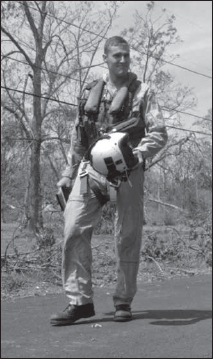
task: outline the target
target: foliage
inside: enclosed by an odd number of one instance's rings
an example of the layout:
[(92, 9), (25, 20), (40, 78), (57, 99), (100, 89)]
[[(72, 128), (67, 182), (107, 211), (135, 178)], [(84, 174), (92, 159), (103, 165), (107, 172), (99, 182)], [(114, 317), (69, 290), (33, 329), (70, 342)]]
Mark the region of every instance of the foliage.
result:
[(114, 221), (115, 209), (116, 211), (115, 205), (110, 203), (111, 202), (107, 202), (104, 206), (102, 210), (102, 214), (100, 223), (97, 225), (94, 231), (95, 234), (112, 234), (114, 230)]
[[(211, 239), (212, 233), (212, 220), (209, 212), (209, 217), (205, 217), (199, 216), (196, 221), (190, 223), (190, 226), (144, 226), (139, 272), (138, 279), (143, 281), (164, 279), (184, 275), (193, 275), (205, 272), (210, 273), (212, 266), (212, 243)], [(16, 234), (9, 244), (6, 251), (2, 253), (2, 295), (4, 299), (12, 295), (21, 295), (26, 292), (37, 293), (36, 288), (40, 288), (43, 294), (47, 288), (57, 291), (61, 288), (62, 284), (61, 278), (62, 242), (55, 231), (47, 227), (43, 233), (36, 240), (30, 247), (28, 238), (24, 238), (24, 231)], [(92, 242), (93, 263), (92, 266), (92, 277), (94, 286), (101, 286), (110, 285), (116, 282), (117, 275), (116, 270), (116, 260), (113, 236), (101, 234), (93, 237)], [(12, 225), (4, 225), (3, 228), (10, 228)], [(5, 234), (3, 240), (5, 241)]]

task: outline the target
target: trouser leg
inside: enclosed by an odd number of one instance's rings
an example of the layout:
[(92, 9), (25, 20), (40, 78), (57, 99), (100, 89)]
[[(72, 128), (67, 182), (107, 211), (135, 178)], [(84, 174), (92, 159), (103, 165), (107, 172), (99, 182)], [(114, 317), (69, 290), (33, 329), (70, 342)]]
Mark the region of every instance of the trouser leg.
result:
[(81, 180), (79, 176), (77, 176), (75, 183), (67, 204), (64, 215), (65, 220), (64, 237), (64, 243), (62, 263), (62, 276), (65, 292), (69, 299), (71, 304), (80, 305), (91, 303), (93, 296), (91, 272), (92, 260), (91, 239), (94, 227), (99, 221), (101, 213), (101, 205), (90, 189), (89, 188), (86, 194), (80, 194), (80, 186)]
[(117, 199), (117, 208), (115, 220), (115, 242), (117, 261), (117, 286), (113, 297), (114, 305), (125, 304), (131, 304), (132, 301), (137, 290), (137, 277), (139, 265), (142, 236), (143, 216), (143, 182), (144, 174), (142, 169), (138, 168), (137, 170), (131, 172), (129, 179), (131, 181), (132, 187), (131, 187), (129, 182), (122, 182), (122, 183), (118, 190)]

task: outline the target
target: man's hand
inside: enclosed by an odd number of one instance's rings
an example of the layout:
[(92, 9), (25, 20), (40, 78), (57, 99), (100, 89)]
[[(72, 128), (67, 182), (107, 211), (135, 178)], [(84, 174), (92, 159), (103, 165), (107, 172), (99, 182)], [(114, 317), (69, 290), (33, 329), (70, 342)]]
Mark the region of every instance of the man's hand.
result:
[(133, 155), (136, 156), (134, 157), (138, 159), (139, 164), (141, 164), (142, 166), (143, 162), (142, 152), (136, 147), (137, 148), (133, 148), (132, 153), (133, 151)]
[(62, 177), (61, 179), (57, 184), (58, 187), (66, 187), (71, 188), (72, 184), (72, 180), (68, 177)]
[(59, 188), (58, 192), (56, 193), (56, 197), (59, 204), (63, 212), (65, 210), (66, 204), (70, 193), (72, 189), (72, 180), (68, 177), (62, 177), (60, 181), (57, 184), (57, 185)]

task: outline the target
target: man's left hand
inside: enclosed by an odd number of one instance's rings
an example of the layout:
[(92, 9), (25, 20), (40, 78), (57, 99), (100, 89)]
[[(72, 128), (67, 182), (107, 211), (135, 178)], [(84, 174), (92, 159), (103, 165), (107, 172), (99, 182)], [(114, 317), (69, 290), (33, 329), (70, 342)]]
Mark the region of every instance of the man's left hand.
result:
[(142, 166), (143, 162), (142, 152), (136, 147), (137, 148), (133, 148), (132, 153), (133, 151), (133, 154), (137, 159), (140, 165), (141, 164)]

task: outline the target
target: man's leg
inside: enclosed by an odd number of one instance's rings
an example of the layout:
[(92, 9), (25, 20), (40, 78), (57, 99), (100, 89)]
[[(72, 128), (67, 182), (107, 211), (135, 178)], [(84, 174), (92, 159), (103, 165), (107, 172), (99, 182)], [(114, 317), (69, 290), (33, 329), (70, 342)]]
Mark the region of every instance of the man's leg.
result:
[(51, 319), (51, 325), (58, 325), (71, 324), (76, 320), (82, 317), (88, 317), (94, 315), (92, 282), (91, 273), (92, 260), (91, 239), (94, 227), (99, 221), (101, 214), (101, 206), (97, 198), (87, 185), (86, 193), (81, 194), (81, 179), (78, 175), (67, 203), (64, 214), (65, 223), (64, 232), (64, 243), (62, 263), (62, 276), (64, 289), (66, 294), (69, 299), (70, 305), (66, 311), (52, 316)]
[[(125, 313), (121, 310), (127, 308), (129, 312), (131, 303), (137, 290), (137, 278), (140, 256), (140, 251), (142, 239), (143, 213), (143, 186), (144, 174), (142, 168), (138, 168), (137, 170), (132, 171), (129, 180), (132, 183), (126, 182), (122, 182), (122, 183), (118, 190), (117, 201), (117, 209), (115, 221), (115, 239), (117, 262), (117, 284), (113, 299), (116, 309), (117, 321), (125, 319)], [(131, 319), (127, 312), (126, 320)]]

